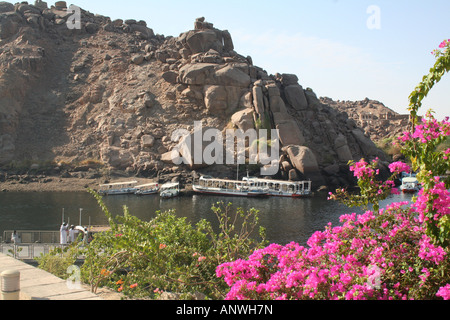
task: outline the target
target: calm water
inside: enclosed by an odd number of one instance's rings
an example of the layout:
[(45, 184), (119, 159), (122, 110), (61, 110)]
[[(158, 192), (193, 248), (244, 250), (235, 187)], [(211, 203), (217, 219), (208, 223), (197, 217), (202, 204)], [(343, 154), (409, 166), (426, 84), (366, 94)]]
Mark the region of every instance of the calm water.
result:
[[(211, 206), (219, 201), (232, 202), (234, 206), (246, 209), (255, 208), (260, 210), (260, 224), (267, 229), (267, 237), (270, 242), (282, 244), (286, 244), (293, 241), (304, 244), (315, 231), (323, 230), (330, 221), (333, 225), (339, 225), (339, 218), (343, 213), (362, 212), (355, 208), (348, 208), (333, 201), (326, 201), (326, 194), (307, 199), (274, 198), (260, 199), (233, 197), (220, 197), (199, 195), (187, 196), (166, 200), (162, 200), (157, 196), (138, 197), (133, 195), (107, 197), (103, 200), (114, 216), (123, 214), (123, 205), (127, 206), (131, 214), (136, 216), (142, 220), (148, 221), (152, 219), (157, 211), (164, 211), (175, 208), (177, 216), (187, 217), (188, 221), (195, 223), (201, 219), (205, 219), (216, 225), (217, 219), (211, 210)], [(83, 208), (81, 217), (83, 225), (102, 225), (107, 224), (107, 220), (94, 198), (88, 193), (9, 193), (0, 193), (0, 236), (3, 236), (3, 230), (59, 230), (62, 219), (63, 207), (66, 223), (70, 218), (70, 224), (78, 225), (80, 217), (80, 208)], [(390, 198), (384, 203), (411, 200), (411, 195), (398, 195)]]

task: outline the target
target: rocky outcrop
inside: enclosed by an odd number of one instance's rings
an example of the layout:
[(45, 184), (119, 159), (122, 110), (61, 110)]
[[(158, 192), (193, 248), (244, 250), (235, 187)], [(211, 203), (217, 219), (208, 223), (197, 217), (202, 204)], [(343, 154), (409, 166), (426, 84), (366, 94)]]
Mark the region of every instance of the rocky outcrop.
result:
[[(80, 163), (89, 159), (103, 164), (105, 171), (148, 176), (194, 170), (217, 170), (222, 174), (236, 171), (230, 167), (199, 164), (174, 165), (171, 155), (178, 142), (171, 139), (173, 132), (180, 128), (194, 135), (194, 121), (201, 121), (205, 128), (226, 129), (278, 129), (282, 150), (278, 164), (280, 168), (278, 178), (296, 180), (311, 179), (316, 187), (349, 184), (347, 161), (378, 157), (384, 160), (384, 156), (352, 118), (316, 97), (313, 91), (302, 86), (297, 76), (292, 74), (280, 74), (270, 75), (263, 69), (254, 65), (251, 58), (236, 53), (231, 34), (226, 30), (219, 30), (203, 18), (196, 19), (193, 30), (182, 33), (177, 37), (165, 37), (154, 33), (144, 21), (112, 19), (81, 10), (81, 29), (69, 29), (67, 24), (72, 14), (63, 0), (50, 7), (44, 2), (38, 1), (33, 5), (23, 2), (15, 5), (0, 2), (0, 165), (9, 165), (31, 159), (35, 162)], [(182, 150), (181, 155), (187, 158), (192, 157)]]
[(379, 142), (385, 139), (391, 139), (398, 136), (403, 132), (408, 130), (409, 120), (409, 114), (400, 114), (387, 107), (381, 102), (367, 98), (361, 101), (334, 101), (333, 99), (326, 97), (320, 98), (321, 102), (330, 106), (341, 112), (345, 112), (364, 132), (372, 141)]

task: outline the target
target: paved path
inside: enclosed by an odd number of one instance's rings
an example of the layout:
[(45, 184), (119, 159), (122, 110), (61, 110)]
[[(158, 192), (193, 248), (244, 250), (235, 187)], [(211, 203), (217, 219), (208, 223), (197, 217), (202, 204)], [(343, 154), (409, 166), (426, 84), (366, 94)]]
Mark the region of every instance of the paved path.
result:
[(7, 270), (16, 270), (20, 272), (20, 300), (103, 300), (103, 299), (87, 290), (83, 288), (81, 289), (71, 289), (67, 286), (66, 281), (59, 278), (47, 272), (15, 259), (0, 253), (0, 273)]

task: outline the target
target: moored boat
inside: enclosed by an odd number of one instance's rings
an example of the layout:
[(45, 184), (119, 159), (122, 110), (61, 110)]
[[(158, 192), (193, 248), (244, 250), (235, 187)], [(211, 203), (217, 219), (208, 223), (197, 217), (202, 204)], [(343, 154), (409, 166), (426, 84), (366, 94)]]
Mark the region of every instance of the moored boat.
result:
[(136, 181), (130, 181), (128, 182), (121, 182), (109, 184), (106, 184), (100, 185), (99, 193), (103, 195), (117, 195), (134, 194), (137, 190), (136, 185), (139, 183)]
[(138, 186), (136, 186), (137, 191), (134, 193), (137, 195), (154, 195), (159, 193), (160, 187), (158, 183), (148, 183), (150, 184), (145, 184)]
[(180, 184), (178, 183), (167, 183), (163, 185), (162, 185), (160, 189), (160, 197), (164, 199), (172, 198), (177, 197), (180, 193)]
[(282, 181), (245, 177), (242, 181), (217, 179), (208, 176), (204, 176), (199, 179), (197, 183), (193, 185), (193, 190), (198, 193), (216, 195), (234, 196), (253, 197), (266, 197), (270, 196), (283, 197), (290, 197), (297, 198), (311, 196), (311, 182), (309, 181), (296, 182)]
[(412, 176), (408, 177), (404, 177), (402, 180), (402, 184), (400, 187), (400, 191), (401, 189), (403, 193), (415, 193), (419, 191), (420, 190), (420, 186), (418, 181), (416, 177)]
[(252, 185), (267, 189), (270, 196), (279, 197), (287, 197), (298, 198), (307, 197), (312, 195), (311, 188), (312, 184), (311, 181), (286, 181), (278, 180), (264, 179), (252, 177), (244, 177), (242, 181), (248, 181)]
[(243, 189), (244, 185), (247, 185), (242, 181), (237, 181), (220, 179), (216, 179), (209, 176), (201, 176), (197, 183), (194, 183), (192, 187), (194, 192), (202, 194), (218, 195), (233, 196), (248, 196), (248, 191)]

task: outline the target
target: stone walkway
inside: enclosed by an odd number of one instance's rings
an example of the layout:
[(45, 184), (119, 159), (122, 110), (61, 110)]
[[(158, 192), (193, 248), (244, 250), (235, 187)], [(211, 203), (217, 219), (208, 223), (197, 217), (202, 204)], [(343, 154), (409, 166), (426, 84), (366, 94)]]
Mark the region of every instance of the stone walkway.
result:
[(67, 286), (66, 281), (59, 278), (47, 272), (0, 253), (0, 273), (7, 270), (16, 270), (20, 272), (20, 300), (105, 300), (98, 295), (91, 293), (85, 286), (80, 289), (71, 289)]

